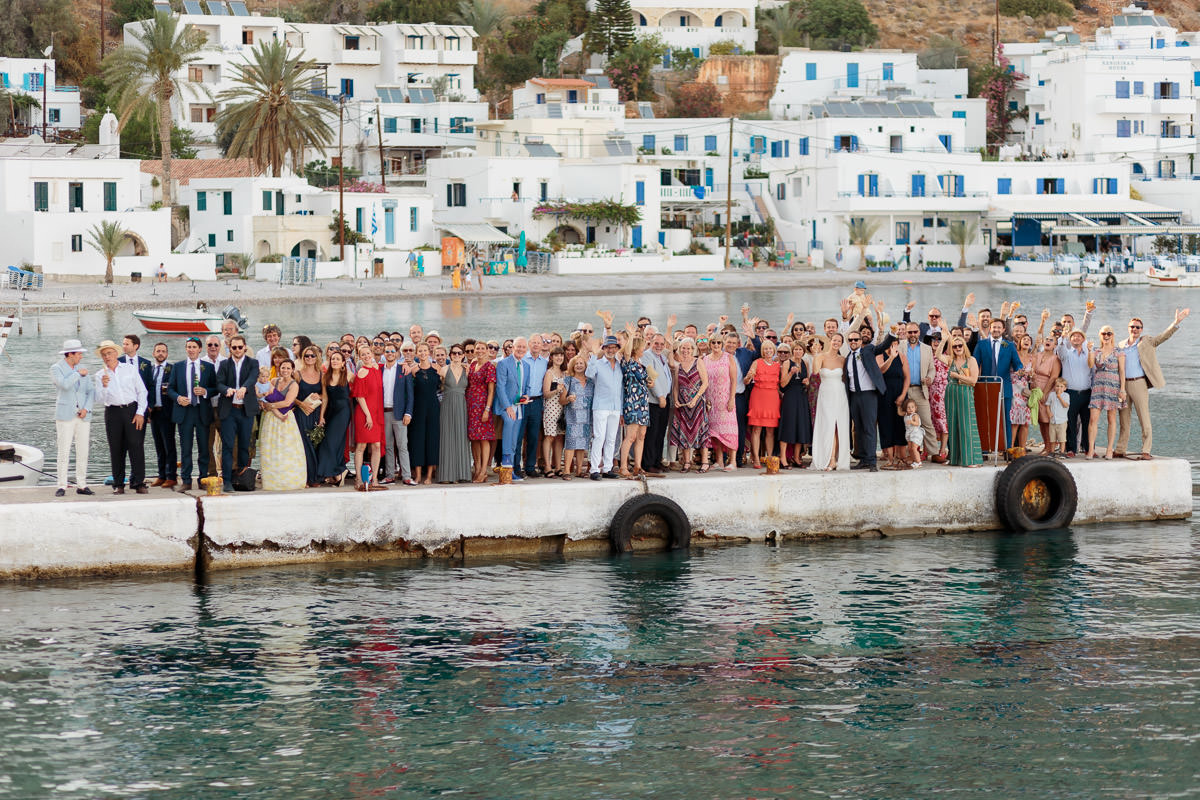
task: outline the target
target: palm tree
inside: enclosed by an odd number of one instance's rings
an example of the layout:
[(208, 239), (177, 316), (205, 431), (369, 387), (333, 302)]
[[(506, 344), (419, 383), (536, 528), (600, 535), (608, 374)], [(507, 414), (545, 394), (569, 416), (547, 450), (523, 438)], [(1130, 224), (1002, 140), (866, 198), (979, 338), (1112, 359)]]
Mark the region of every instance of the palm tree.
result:
[(206, 92), (201, 84), (185, 81), (187, 67), (199, 59), (206, 47), (206, 35), (192, 28), (179, 29), (179, 17), (160, 11), (132, 31), (132, 41), (112, 52), (105, 60), (103, 66), (104, 77), (117, 101), (117, 112), (122, 129), (133, 115), (155, 109), (158, 116), (158, 132), (163, 174), (163, 203), (169, 207), (173, 204), (171, 168), (171, 105), (173, 100), (180, 101), (185, 91)]
[(959, 247), (960, 251), (960, 269), (965, 269), (967, 265), (966, 260), (966, 249), (968, 245), (973, 244), (978, 235), (979, 226), (977, 221), (970, 221), (960, 220), (951, 222), (948, 233), (949, 242)]
[(222, 92), (217, 99), (226, 105), (217, 117), (218, 139), (232, 134), (226, 156), (231, 157), (249, 157), (261, 169), (279, 178), (285, 159), (289, 157), (293, 171), (300, 172), (306, 148), (322, 148), (332, 142), (334, 134), (324, 115), (337, 113), (337, 105), (308, 90), (318, 70), (315, 61), (289, 57), (288, 50), (282, 40), (265, 40), (256, 45), (250, 61), (233, 67), (235, 86)]
[(106, 262), (105, 281), (106, 286), (113, 283), (113, 261), (124, 245), (128, 233), (119, 222), (103, 220), (89, 230), (89, 244), (105, 258)]
[(454, 21), (458, 24), (469, 26), (473, 28), (479, 39), (483, 39), (492, 34), (500, 31), (508, 14), (493, 0), (460, 0), (457, 10), (454, 14)]
[(786, 35), (799, 29), (799, 16), (790, 3), (786, 5), (767, 10), (758, 15), (756, 23), (759, 31), (765, 31), (776, 44), (777, 51), (784, 47)]
[(849, 240), (851, 244), (857, 246), (859, 250), (860, 258), (858, 270), (866, 270), (866, 248), (879, 229), (882, 221), (879, 217), (859, 217), (848, 220)]

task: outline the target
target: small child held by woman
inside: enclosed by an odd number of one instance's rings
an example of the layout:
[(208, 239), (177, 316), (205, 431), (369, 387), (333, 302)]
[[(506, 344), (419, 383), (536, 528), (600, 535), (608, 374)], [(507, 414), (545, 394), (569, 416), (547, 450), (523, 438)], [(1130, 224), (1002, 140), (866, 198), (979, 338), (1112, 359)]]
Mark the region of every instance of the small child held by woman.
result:
[(1068, 415), (1069, 399), (1067, 392), (1067, 384), (1065, 378), (1059, 377), (1054, 382), (1047, 402), (1051, 415), (1049, 430), (1049, 455), (1062, 457), (1065, 444)]
[(905, 436), (909, 458), (911, 468), (917, 468), (922, 465), (919, 448), (924, 438), (924, 433), (915, 401), (910, 399), (905, 402), (903, 409), (899, 413), (903, 417), (905, 425)]

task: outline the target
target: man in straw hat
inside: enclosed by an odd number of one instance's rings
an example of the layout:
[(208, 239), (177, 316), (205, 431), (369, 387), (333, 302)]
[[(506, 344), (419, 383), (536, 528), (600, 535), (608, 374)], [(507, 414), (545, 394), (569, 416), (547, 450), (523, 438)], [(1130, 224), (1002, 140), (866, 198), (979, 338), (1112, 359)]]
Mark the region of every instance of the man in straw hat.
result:
[(144, 481), (145, 472), (144, 441), (145, 434), (144, 423), (148, 399), (148, 392), (136, 365), (120, 361), (121, 347), (111, 340), (104, 340), (97, 349), (97, 354), (105, 364), (96, 377), (96, 398), (105, 408), (105, 428), (109, 446), (114, 490), (115, 494), (124, 494), (126, 456), (130, 465), (129, 486), (139, 494), (149, 493)]
[(65, 497), (71, 445), (75, 444), (76, 470), (76, 492), (80, 495), (93, 495), (93, 491), (87, 486), (87, 468), (89, 452), (91, 417), (95, 396), (94, 382), (87, 379), (88, 371), (81, 363), (85, 350), (78, 339), (68, 339), (63, 343), (62, 360), (51, 366), (50, 371), (52, 380), (57, 390), (55, 414), (58, 448), (56, 497)]

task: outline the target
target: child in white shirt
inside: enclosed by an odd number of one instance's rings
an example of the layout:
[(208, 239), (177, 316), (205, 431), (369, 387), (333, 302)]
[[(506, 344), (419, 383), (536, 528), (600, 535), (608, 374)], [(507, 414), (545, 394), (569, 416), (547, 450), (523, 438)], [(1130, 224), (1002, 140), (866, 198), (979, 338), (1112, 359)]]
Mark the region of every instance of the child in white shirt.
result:
[(1051, 416), (1049, 429), (1050, 435), (1050, 455), (1059, 457), (1063, 452), (1062, 448), (1065, 446), (1069, 401), (1067, 394), (1067, 384), (1065, 378), (1059, 377), (1053, 383), (1050, 395), (1047, 401)]

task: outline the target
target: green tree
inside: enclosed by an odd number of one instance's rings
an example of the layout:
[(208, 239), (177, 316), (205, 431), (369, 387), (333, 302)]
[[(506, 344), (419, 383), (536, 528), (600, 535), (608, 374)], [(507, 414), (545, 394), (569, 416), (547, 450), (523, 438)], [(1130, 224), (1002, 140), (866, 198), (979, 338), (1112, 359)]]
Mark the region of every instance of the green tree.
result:
[(91, 247), (101, 254), (106, 260), (105, 285), (113, 284), (113, 261), (124, 245), (127, 232), (119, 222), (103, 220), (98, 224), (93, 226), (88, 233), (88, 241)]
[(965, 269), (967, 265), (966, 254), (966, 248), (975, 242), (978, 237), (979, 226), (977, 221), (954, 220), (950, 224), (948, 230), (948, 237), (949, 243), (960, 248), (960, 269)]
[(560, 30), (565, 31), (569, 34), (568, 38), (582, 34), (586, 31), (589, 17), (586, 0), (542, 0), (534, 8), (534, 12), (539, 19), (545, 20), (550, 30)]
[(417, 23), (432, 22), (447, 24), (452, 22), (457, 8), (457, 0), (381, 0), (370, 8), (368, 15), (371, 20), (379, 22), (392, 21), (406, 23)]
[(307, 0), (301, 6), (302, 13), (306, 21), (318, 23), (341, 23), (358, 24), (366, 21), (368, 6), (368, 0)]
[(860, 257), (858, 269), (865, 271), (867, 262), (866, 255), (866, 248), (881, 227), (882, 220), (878, 217), (859, 217), (850, 219), (847, 224), (850, 243), (858, 248)]
[(335, 211), (333, 215), (333, 220), (328, 227), (332, 233), (332, 243), (335, 247), (340, 244), (338, 233), (338, 227), (340, 222), (344, 235), (344, 244), (350, 245), (369, 242), (370, 238), (364, 234), (360, 233), (349, 226), (340, 212)]
[[(120, 157), (141, 160), (151, 160), (161, 157), (157, 132), (157, 109), (151, 106), (142, 113), (131, 117), (121, 132), (121, 140)], [(194, 159), (198, 153), (193, 131), (173, 124), (171, 130), (171, 151), (173, 160), (183, 160)], [(82, 123), (81, 134), (85, 142), (95, 145), (99, 140), (99, 127), (103, 114), (98, 112), (92, 114)], [(108, 105), (102, 99), (97, 108), (103, 109)]]
[[(800, 21), (796, 8), (790, 4), (762, 11), (755, 20), (759, 33), (759, 43), (756, 49), (760, 52), (778, 52), (781, 47), (791, 44), (791, 38), (798, 34)], [(767, 47), (763, 47), (765, 38)]]
[[(339, 168), (328, 165), (324, 160), (316, 160), (308, 162), (304, 167), (303, 173), (309, 184), (323, 188), (337, 186), (339, 178)], [(341, 173), (346, 182), (352, 182), (362, 175), (359, 170), (348, 166), (343, 166)]]
[(925, 69), (956, 69), (969, 61), (969, 51), (966, 46), (956, 40), (946, 36), (934, 35), (928, 40), (926, 47), (918, 53), (918, 67)]
[(1047, 16), (1054, 16), (1068, 19), (1074, 17), (1074, 9), (1071, 4), (1060, 0), (999, 0), (999, 10), (1001, 14), (1012, 17), (1029, 16), (1035, 18)]
[(597, 0), (595, 9), (590, 16), (584, 40), (584, 48), (589, 52), (603, 55), (610, 60), (616, 53), (628, 47), (634, 40), (633, 14), (629, 0)]
[(668, 48), (661, 38), (656, 36), (635, 39), (632, 43), (609, 59), (605, 69), (613, 86), (618, 89), (621, 101), (634, 100), (653, 96), (653, 86), (651, 78), (651, 70), (654, 64), (659, 62)]
[(878, 31), (861, 0), (800, 0), (799, 7), (800, 13), (799, 30), (824, 46), (834, 49), (847, 45), (865, 46), (875, 41), (878, 36)]
[(116, 111), (123, 128), (133, 116), (155, 105), (158, 117), (158, 138), (163, 168), (163, 205), (173, 206), (171, 166), (171, 104), (173, 100), (181, 100), (186, 88), (193, 90), (198, 85), (183, 81), (188, 66), (198, 60), (206, 47), (204, 34), (194, 29), (180, 27), (178, 17), (158, 11), (154, 16), (132, 32), (132, 42), (122, 46), (109, 55), (104, 61), (104, 76), (117, 100)]
[(114, 34), (120, 34), (125, 24), (151, 18), (154, 14), (153, 0), (109, 0), (109, 12), (106, 19), (108, 32)]
[(454, 21), (458, 24), (472, 27), (480, 39), (486, 38), (495, 33), (500, 31), (508, 15), (506, 11), (497, 3), (493, 0), (460, 0), (454, 15)]
[(308, 91), (312, 78), (318, 71), (315, 61), (289, 57), (289, 50), (282, 40), (261, 41), (254, 49), (247, 63), (233, 65), (233, 86), (220, 94), (218, 99), (226, 105), (217, 115), (218, 136), (222, 130), (234, 129), (228, 150), (229, 157), (249, 157), (258, 166), (276, 177), (280, 176), (284, 163), (289, 157), (294, 170), (299, 172), (306, 147), (320, 149), (332, 142), (334, 134), (324, 115), (338, 111), (333, 103)]

